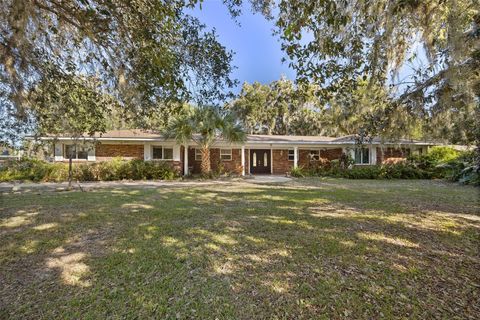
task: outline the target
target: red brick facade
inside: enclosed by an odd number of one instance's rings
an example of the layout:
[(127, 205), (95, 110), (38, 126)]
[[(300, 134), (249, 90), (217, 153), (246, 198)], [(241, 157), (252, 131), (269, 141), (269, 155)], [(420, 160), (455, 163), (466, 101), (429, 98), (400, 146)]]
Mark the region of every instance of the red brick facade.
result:
[(377, 160), (377, 164), (381, 164), (390, 158), (404, 159), (408, 157), (410, 154), (410, 148), (394, 148), (390, 147), (386, 148), (383, 148), (383, 154), (382, 152), (382, 148), (377, 147), (376, 154)]
[(272, 164), (273, 174), (280, 174), (284, 175), (288, 172), (290, 172), (293, 167), (294, 162), (288, 160), (288, 149), (276, 149), (272, 150), (272, 157), (273, 159)]
[(333, 149), (329, 149), (321, 150), (320, 155), (321, 158), (324, 158), (330, 160), (340, 159), (342, 155), (343, 151), (342, 148), (335, 148)]
[(144, 144), (98, 144), (95, 148), (96, 160), (99, 161), (110, 160), (116, 157), (121, 157), (125, 159), (144, 159)]
[[(288, 149), (280, 149), (276, 150), (272, 150), (273, 160), (273, 174), (285, 174), (288, 172), (290, 172), (294, 165), (294, 161), (288, 159)], [(312, 161), (310, 157), (310, 150), (304, 149), (298, 149), (298, 166), (306, 168), (310, 167), (316, 161)], [(320, 149), (320, 157), (326, 159), (330, 160), (339, 159), (343, 153), (342, 148), (336, 148), (332, 149)]]
[[(144, 144), (97, 144), (95, 153), (97, 161), (101, 161), (110, 160), (116, 157), (121, 157), (124, 159), (144, 159)], [(232, 149), (232, 160), (220, 160), (220, 148), (212, 148), (210, 152), (211, 160), (211, 166), (213, 171), (226, 172), (238, 174), (242, 174), (241, 157), (241, 149)], [(279, 174), (283, 175), (291, 171), (293, 167), (294, 161), (288, 159), (288, 149), (272, 149), (272, 170), (273, 174)], [(381, 147), (376, 149), (377, 164), (381, 164), (389, 159), (393, 160), (397, 159), (406, 158), (410, 153), (410, 148), (399, 148), (389, 147), (383, 149), (383, 155)], [(342, 148), (331, 148), (327, 149), (320, 149), (320, 157), (324, 159), (332, 160), (341, 158), (342, 152)], [(190, 147), (188, 156), (191, 173), (201, 173), (201, 160), (195, 160), (195, 148)], [(299, 149), (299, 154), (298, 165), (307, 168), (313, 163), (310, 159), (310, 150), (304, 149)], [(173, 167), (180, 172), (183, 172), (184, 147), (182, 146), (180, 150), (180, 161), (170, 161)], [(250, 161), (249, 156), (250, 150), (245, 148), (245, 173), (248, 174)]]
[[(210, 151), (210, 161), (211, 167), (213, 171), (218, 171), (221, 173), (227, 172), (229, 173), (242, 174), (241, 157), (241, 149), (232, 149), (232, 160), (220, 160), (220, 148), (211, 148)], [(189, 168), (193, 170), (190, 172), (196, 174), (201, 172), (201, 160), (195, 160), (195, 148), (190, 147), (188, 154), (188, 160)], [(246, 174), (248, 171), (248, 153), (245, 149), (245, 158)]]

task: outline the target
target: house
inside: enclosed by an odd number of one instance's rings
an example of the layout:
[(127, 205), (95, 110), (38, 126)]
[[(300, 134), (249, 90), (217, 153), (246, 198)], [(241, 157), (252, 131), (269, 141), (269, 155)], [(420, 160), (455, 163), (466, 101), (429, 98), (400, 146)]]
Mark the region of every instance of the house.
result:
[[(318, 161), (339, 159), (343, 153), (351, 155), (357, 165), (371, 165), (380, 164), (392, 159), (404, 158), (411, 154), (420, 154), (426, 152), (431, 143), (409, 140), (403, 140), (392, 143), (385, 142), (375, 139), (361, 148), (356, 144), (353, 136), (338, 137), (259, 135), (247, 135), (246, 142), (232, 144), (220, 141), (215, 144), (211, 150), (211, 165), (213, 170), (221, 168), (226, 172), (234, 172), (242, 175), (255, 174), (285, 174), (295, 167), (302, 166), (308, 166)], [(52, 141), (52, 160), (57, 162), (68, 161), (68, 154), (72, 153), (75, 162), (105, 161), (118, 157), (125, 159), (142, 159), (148, 161), (164, 161), (170, 164), (182, 174), (200, 173), (201, 153), (193, 141), (186, 145), (179, 145), (176, 141), (165, 139), (159, 134), (151, 131), (133, 130), (116, 130), (89, 137), (82, 138), (80, 143), (74, 144), (74, 139), (67, 137), (41, 137), (42, 141)]]
[(1, 141), (0, 142), (0, 163), (1, 163), (7, 160), (19, 159), (21, 157), (22, 153), (19, 149), (5, 142)]

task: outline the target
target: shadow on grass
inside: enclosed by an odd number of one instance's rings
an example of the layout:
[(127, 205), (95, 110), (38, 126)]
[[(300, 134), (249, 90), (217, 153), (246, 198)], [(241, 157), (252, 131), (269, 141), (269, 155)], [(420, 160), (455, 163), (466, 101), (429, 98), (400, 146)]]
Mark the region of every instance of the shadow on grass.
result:
[(14, 317), (128, 317), (201, 318), (307, 318), (323, 316), (327, 318), (418, 317), (456, 316), (475, 317), (480, 311), (474, 302), (478, 296), (478, 266), (479, 222), (469, 207), (458, 205), (460, 215), (437, 206), (432, 211), (428, 203), (420, 202), (421, 212), (405, 198), (405, 203), (389, 203), (389, 193), (377, 192), (378, 199), (368, 199), (372, 193), (348, 189), (305, 189), (274, 186), (221, 187), (223, 188), (130, 190), (121, 188), (84, 194), (74, 193), (64, 194), (61, 199), (45, 196), (29, 206), (13, 203), (12, 208), (3, 212), (0, 227), (3, 244), (1, 260), (2, 273), (7, 275), (2, 282), (0, 310), (6, 315)]

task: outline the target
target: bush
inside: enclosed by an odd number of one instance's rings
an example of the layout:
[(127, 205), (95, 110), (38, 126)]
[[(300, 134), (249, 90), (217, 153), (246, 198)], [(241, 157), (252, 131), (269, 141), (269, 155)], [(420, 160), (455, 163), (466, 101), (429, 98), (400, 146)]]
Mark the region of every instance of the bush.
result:
[(348, 158), (319, 163), (317, 166), (310, 166), (306, 169), (300, 167), (292, 170), (291, 175), (295, 177), (316, 176), (323, 176), (338, 177), (352, 179), (448, 179), (466, 184), (480, 184), (480, 169), (477, 158), (478, 154), (473, 151), (465, 152), (460, 152), (448, 147), (433, 147), (427, 154), (418, 156), (409, 157), (407, 160), (395, 158), (391, 161), (383, 163), (382, 165), (360, 166), (350, 166), (351, 162)]
[[(95, 163), (73, 163), (73, 179), (80, 181), (110, 181), (127, 179), (134, 180), (149, 180), (153, 179), (170, 180), (178, 177), (179, 173), (171, 167), (168, 163), (155, 161), (149, 162), (141, 160), (135, 160), (125, 161), (118, 158), (110, 161)], [(11, 181), (15, 180), (32, 181), (36, 182), (41, 181), (68, 181), (68, 164), (64, 163), (50, 163), (34, 159), (22, 159), (7, 162), (4, 166), (0, 168), (0, 181)]]
[(434, 178), (432, 172), (414, 167), (413, 165), (405, 163), (396, 163), (398, 164), (384, 165), (355, 166), (348, 169), (343, 169), (339, 166), (333, 165), (329, 168), (310, 170), (306, 170), (300, 167), (292, 170), (291, 175), (295, 177), (316, 176), (326, 176), (351, 179), (429, 179)]
[(308, 173), (304, 168), (300, 166), (301, 167), (292, 168), (290, 172), (290, 175), (294, 177), (301, 178), (299, 177), (304, 177), (311, 174)]

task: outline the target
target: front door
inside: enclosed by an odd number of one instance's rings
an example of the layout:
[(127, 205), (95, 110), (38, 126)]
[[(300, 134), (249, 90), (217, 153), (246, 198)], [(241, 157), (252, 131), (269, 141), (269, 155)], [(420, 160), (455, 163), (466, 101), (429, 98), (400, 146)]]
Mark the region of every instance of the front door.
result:
[(271, 172), (271, 150), (265, 149), (266, 150), (260, 149), (251, 149), (250, 152), (250, 168), (252, 174), (270, 174)]

